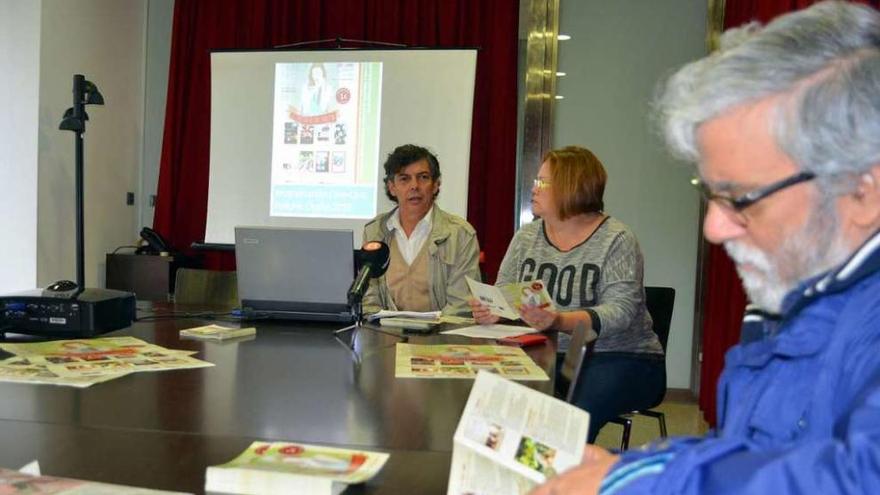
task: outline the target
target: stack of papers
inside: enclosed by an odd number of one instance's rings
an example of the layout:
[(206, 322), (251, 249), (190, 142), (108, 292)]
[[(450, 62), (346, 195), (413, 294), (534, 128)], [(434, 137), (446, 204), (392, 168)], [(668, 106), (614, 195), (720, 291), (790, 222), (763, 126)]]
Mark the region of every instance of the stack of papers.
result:
[(256, 330), (254, 327), (240, 328), (231, 328), (213, 324), (209, 325), (181, 330), (178, 334), (182, 337), (186, 337), (203, 340), (218, 340), (220, 341), (233, 338), (247, 336), (256, 334)]
[(232, 493), (298, 493), (320, 495), (333, 495), (341, 493), (349, 484), (361, 483), (370, 479), (381, 470), (388, 458), (389, 454), (282, 442), (254, 442), (241, 454), (233, 460), (223, 465), (208, 467), (206, 475), (206, 492)]
[(380, 311), (372, 314), (367, 317), (367, 321), (374, 321), (378, 319), (398, 317), (427, 320), (439, 320), (441, 315), (441, 311), (426, 312), (402, 311), (380, 310)]
[(373, 322), (380, 319), (380, 325), (407, 328), (417, 328), (421, 329), (430, 328), (443, 323), (454, 325), (469, 324), (474, 324), (473, 318), (453, 315), (442, 315), (440, 311), (423, 312), (382, 310), (368, 316), (367, 321)]

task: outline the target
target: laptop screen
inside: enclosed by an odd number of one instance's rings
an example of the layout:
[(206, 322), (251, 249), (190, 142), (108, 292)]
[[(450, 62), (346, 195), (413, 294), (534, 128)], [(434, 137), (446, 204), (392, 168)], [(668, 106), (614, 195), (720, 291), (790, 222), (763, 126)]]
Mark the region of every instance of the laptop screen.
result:
[(342, 320), (349, 312), (347, 301), (347, 291), (355, 275), (354, 266), (353, 234), (352, 230), (334, 230), (264, 227), (235, 227), (235, 236), (238, 289), (243, 309), (264, 312), (304, 313), (300, 315), (290, 314), (292, 318), (311, 319), (337, 319), (332, 316), (337, 313)]

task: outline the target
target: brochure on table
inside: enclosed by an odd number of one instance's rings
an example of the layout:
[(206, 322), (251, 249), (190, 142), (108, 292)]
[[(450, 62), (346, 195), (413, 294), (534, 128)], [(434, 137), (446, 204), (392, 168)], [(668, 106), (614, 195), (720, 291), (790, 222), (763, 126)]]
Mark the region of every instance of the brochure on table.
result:
[(0, 362), (0, 382), (17, 382), (85, 387), (135, 372), (209, 367), (214, 364), (189, 357), (196, 352), (169, 349), (134, 338), (125, 336), (86, 339), (63, 340), (32, 343), (0, 343), (0, 348), (14, 355)]
[(482, 370), (516, 380), (531, 381), (547, 381), (550, 377), (522, 349), (508, 346), (490, 345), (462, 345), (456, 344), (434, 345), (419, 345), (396, 343), (396, 365), (395, 378), (427, 378), (431, 379), (446, 378), (473, 379)]

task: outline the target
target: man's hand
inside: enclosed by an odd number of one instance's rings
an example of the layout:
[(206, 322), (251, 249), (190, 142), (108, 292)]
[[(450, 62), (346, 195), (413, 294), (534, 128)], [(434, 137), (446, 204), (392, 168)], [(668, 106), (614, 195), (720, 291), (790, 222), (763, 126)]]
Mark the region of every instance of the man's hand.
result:
[(520, 307), (520, 315), (524, 322), (533, 328), (539, 331), (543, 331), (552, 327), (556, 321), (559, 313), (541, 306), (525, 304)]
[(619, 459), (619, 455), (614, 455), (602, 448), (591, 445), (587, 445), (583, 455), (581, 464), (548, 481), (531, 492), (530, 495), (588, 495), (597, 494), (602, 481), (609, 470)]
[(478, 300), (473, 298), (468, 301), (474, 318), (477, 323), (483, 325), (488, 325), (497, 323), (500, 319), (500, 317), (491, 313), (489, 308)]

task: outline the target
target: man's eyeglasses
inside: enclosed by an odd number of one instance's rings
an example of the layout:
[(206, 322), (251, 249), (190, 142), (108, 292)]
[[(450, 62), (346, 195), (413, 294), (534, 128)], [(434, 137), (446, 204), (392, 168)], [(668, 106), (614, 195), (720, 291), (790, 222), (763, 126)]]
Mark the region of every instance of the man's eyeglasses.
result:
[(533, 182), (534, 187), (538, 189), (546, 189), (550, 187), (551, 183), (550, 181), (539, 178), (535, 178)]
[(745, 209), (757, 202), (779, 191), (800, 183), (812, 180), (816, 177), (814, 173), (810, 172), (801, 172), (778, 181), (736, 197), (727, 196), (712, 191), (708, 184), (697, 177), (691, 179), (691, 184), (696, 187), (707, 201), (715, 202), (716, 204), (729, 211), (740, 213)]

